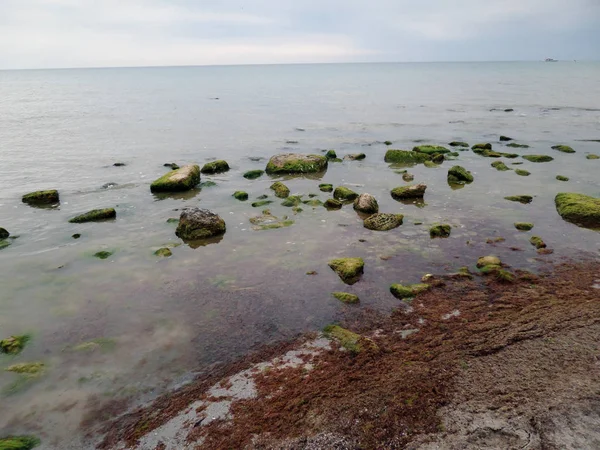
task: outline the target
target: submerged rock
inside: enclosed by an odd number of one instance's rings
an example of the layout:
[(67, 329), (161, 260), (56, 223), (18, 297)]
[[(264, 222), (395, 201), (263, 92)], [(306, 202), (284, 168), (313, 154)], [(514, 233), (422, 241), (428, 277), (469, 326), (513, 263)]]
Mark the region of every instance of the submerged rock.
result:
[(360, 278), (364, 271), (364, 262), (362, 258), (340, 258), (331, 260), (328, 264), (331, 269), (335, 271), (343, 282), (350, 285), (355, 284)]
[(414, 175), (407, 172), (405, 172), (404, 174), (403, 172), (402, 178), (404, 181), (409, 182), (414, 181)]
[(532, 228), (533, 230), (534, 225), (533, 223), (519, 222), (515, 223), (514, 224), (515, 228), (520, 231), (530, 231)]
[(264, 171), (262, 170), (252, 170), (245, 172), (243, 175), (244, 178), (252, 180), (261, 177), (264, 173)]
[(200, 183), (200, 169), (198, 165), (187, 165), (166, 174), (153, 182), (150, 187), (151, 192), (181, 192), (190, 190)]
[(461, 147), (468, 148), (469, 146), (469, 144), (465, 142), (457, 141), (453, 141), (448, 144), (448, 145), (454, 147)]
[(574, 193), (558, 193), (555, 198), (555, 205), (560, 216), (565, 220), (583, 227), (596, 229), (600, 229), (600, 198), (596, 198), (582, 194)]
[(520, 169), (516, 169), (515, 172), (517, 175), (524, 176), (529, 176), (530, 174), (531, 173), (526, 170)]
[(14, 364), (5, 369), (5, 371), (34, 376), (40, 375), (44, 372), (45, 368), (45, 364), (40, 362), (35, 362), (33, 363), (22, 363)]
[(501, 259), (496, 256), (485, 256), (479, 258), (476, 265), (479, 269), (480, 268), (488, 266), (500, 266), (501, 264)]
[(5, 450), (30, 450), (39, 445), (42, 442), (37, 437), (31, 436), (10, 436), (6, 437), (0, 438), (0, 449)]
[(569, 178), (565, 176), (559, 175), (557, 175), (556, 178), (558, 181), (565, 181), (563, 182), (569, 181)]
[(384, 140), (384, 145), (389, 146), (393, 144), (393, 142), (388, 140), (386, 140), (385, 142)]
[(467, 184), (473, 182), (474, 178), (470, 171), (466, 170), (464, 167), (456, 165), (449, 169), (447, 179), (448, 183), (455, 184)]
[(116, 218), (116, 212), (114, 208), (106, 208), (104, 209), (100, 209), (92, 210), (88, 212), (75, 217), (69, 220), (70, 223), (77, 223), (94, 222), (110, 220)]
[(586, 154), (586, 159), (591, 160), (595, 160), (600, 159), (600, 156), (595, 154), (588, 154), (587, 156)]
[(176, 232), (177, 236), (184, 240), (196, 240), (223, 235), (226, 231), (226, 225), (224, 220), (218, 215), (206, 209), (195, 208), (191, 208), (183, 211), (180, 216), (180, 220)]
[(416, 151), (396, 150), (391, 149), (386, 152), (385, 157), (385, 162), (390, 163), (398, 163), (415, 164), (422, 163), (431, 159), (431, 156), (425, 153), (415, 152)]
[(237, 200), (244, 201), (248, 200), (249, 197), (247, 192), (243, 191), (236, 191), (235, 193), (234, 191), (233, 197), (237, 199)]
[(326, 208), (330, 210), (338, 210), (342, 208), (343, 204), (339, 201), (335, 199), (329, 199), (325, 201), (324, 206)]
[(480, 150), (492, 150), (492, 144), (490, 143), (476, 143), (478, 144), (474, 144), (471, 148), (473, 150), (479, 149)]
[(289, 207), (294, 207), (299, 206), (302, 202), (301, 196), (290, 196), (284, 200), (281, 204), (282, 206)]
[(334, 199), (344, 201), (352, 201), (356, 199), (356, 198), (360, 195), (348, 188), (347, 187), (339, 186), (334, 191), (333, 195)]
[(346, 304), (355, 304), (359, 303), (359, 297), (356, 295), (348, 293), (342, 292), (334, 292), (333, 291), (332, 296)]
[(423, 164), (428, 168), (437, 168), (440, 166), (432, 161), (425, 161)]
[(371, 216), (364, 220), (363, 224), (365, 228), (376, 231), (387, 231), (399, 227), (403, 222), (403, 214), (379, 213)]
[(111, 255), (112, 257), (113, 252), (107, 251), (100, 251), (96, 253), (95, 252), (94, 257), (95, 257), (103, 260), (109, 258)]
[(423, 198), (424, 195), (427, 188), (426, 184), (420, 183), (420, 184), (401, 187), (394, 188), (391, 192), (392, 198), (399, 200), (404, 199), (419, 198)]
[(354, 205), (353, 206), (356, 211), (362, 212), (368, 214), (374, 214), (378, 212), (379, 208), (378, 203), (374, 196), (367, 193), (363, 193), (357, 197), (354, 201)]
[(423, 145), (419, 146), (415, 146), (413, 149), (414, 152), (423, 153), (431, 155), (450, 153), (450, 150), (442, 146), (428, 145)]
[(531, 162), (541, 163), (544, 162), (548, 162), (553, 161), (554, 158), (547, 155), (523, 155), (522, 158), (527, 160)]
[(426, 291), (430, 289), (430, 284), (421, 283), (417, 284), (408, 285), (394, 284), (390, 285), (390, 291), (393, 296), (401, 300), (414, 297), (421, 293)]
[(22, 202), (31, 205), (35, 206), (42, 205), (51, 205), (59, 203), (59, 194), (57, 190), (47, 190), (45, 191), (38, 191), (32, 192), (27, 194), (22, 197)]
[(256, 202), (253, 202), (251, 206), (254, 207), (260, 207), (265, 206), (274, 202), (271, 200), (260, 200)]
[(358, 153), (360, 154), (349, 154), (344, 156), (344, 159), (351, 160), (363, 160), (366, 158), (366, 154), (362, 153)]
[(524, 144), (512, 143), (512, 142), (506, 145), (507, 147), (516, 148), (528, 148), (531, 146)]
[(290, 226), (294, 224), (294, 221), (287, 219), (287, 215), (282, 219), (277, 218), (271, 214), (270, 210), (267, 209), (262, 212), (262, 215), (251, 218), (248, 220), (254, 225), (252, 229), (257, 231), (264, 230), (277, 229)]
[(451, 226), (447, 224), (433, 224), (429, 231), (430, 231), (430, 237), (433, 238), (446, 238), (450, 236), (451, 232)]
[(325, 192), (332, 192), (333, 190), (333, 185), (331, 184), (319, 184), (319, 187), (320, 191)]
[(502, 135), (499, 138), (499, 140), (503, 142), (510, 141), (514, 140), (515, 139)]
[(170, 249), (165, 247), (163, 248), (161, 248), (154, 252), (154, 255), (164, 257), (171, 257), (172, 255), (172, 253)]
[(311, 155), (288, 153), (290, 154), (281, 154), (273, 156), (269, 161), (266, 168), (266, 172), (269, 174), (287, 174), (310, 173), (322, 172), (327, 169), (327, 158), (319, 155)]
[(11, 336), (7, 338), (0, 341), (0, 353), (10, 354), (15, 355), (20, 353), (24, 348), (27, 343), (31, 338), (29, 335), (21, 335), (17, 336)]
[(325, 336), (331, 339), (335, 339), (345, 349), (352, 353), (359, 353), (366, 350), (378, 350), (377, 345), (372, 341), (337, 325), (329, 325), (324, 328), (323, 332)]
[(289, 196), (290, 192), (289, 188), (283, 183), (279, 181), (274, 183), (269, 187), (275, 192), (275, 196), (281, 198), (286, 198)]
[(495, 161), (490, 165), (493, 167), (497, 170), (500, 171), (506, 171), (513, 170), (508, 167), (502, 161), (498, 160), (499, 161)]
[(4, 228), (0, 227), (0, 240), (2, 240), (8, 238), (10, 235), (10, 233)]
[(325, 158), (330, 159), (337, 159), (337, 155), (335, 150), (328, 150), (325, 155)]
[(168, 167), (172, 169), (172, 170), (176, 170), (180, 168), (180, 166), (178, 164), (174, 163), (167, 163), (163, 164), (164, 167)]
[(538, 249), (545, 248), (547, 247), (546, 243), (538, 236), (532, 236), (530, 239), (530, 243)]
[(228, 163), (224, 160), (217, 160), (215, 161), (209, 162), (204, 165), (201, 170), (201, 173), (208, 174), (212, 174), (225, 172), (230, 170)]
[(575, 151), (572, 147), (565, 145), (556, 145), (551, 147), (552, 149), (560, 151), (564, 153), (575, 153)]
[(323, 204), (323, 202), (321, 200), (317, 199), (310, 199), (302, 202), (304, 205), (315, 207), (324, 205)]
[(118, 184), (113, 182), (109, 182), (102, 185), (102, 189), (110, 189), (118, 186)]
[(533, 198), (532, 196), (526, 195), (518, 195), (514, 196), (508, 196), (503, 198), (510, 201), (519, 202), (523, 204), (528, 204), (532, 202)]

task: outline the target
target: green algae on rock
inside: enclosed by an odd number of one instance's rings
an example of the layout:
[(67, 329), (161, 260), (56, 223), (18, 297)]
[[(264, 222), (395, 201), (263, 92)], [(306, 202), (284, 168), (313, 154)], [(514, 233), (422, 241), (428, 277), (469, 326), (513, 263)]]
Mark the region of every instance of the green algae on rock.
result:
[(530, 243), (538, 249), (545, 248), (548, 246), (546, 244), (541, 237), (537, 236), (532, 236), (530, 239)]
[(99, 259), (103, 259), (102, 260), (109, 258), (111, 255), (112, 257), (113, 252), (107, 251), (100, 251), (96, 253), (93, 256)]
[(247, 192), (243, 191), (236, 191), (232, 196), (236, 199), (240, 201), (244, 201), (248, 200), (249, 197)]
[(353, 201), (360, 195), (348, 188), (347, 187), (339, 186), (334, 191), (333, 195), (334, 199), (342, 201)]
[(324, 203), (324, 207), (328, 209), (329, 210), (337, 210), (341, 209), (343, 205), (339, 200), (333, 199), (327, 199)]
[(565, 182), (569, 181), (569, 178), (565, 176), (559, 175), (557, 175), (556, 178), (556, 180), (560, 181), (564, 181)]
[(200, 183), (200, 167), (197, 165), (187, 165), (169, 172), (153, 182), (150, 187), (151, 192), (157, 193), (162, 192), (184, 192), (192, 189)]
[(385, 142), (384, 140), (384, 145), (389, 146), (393, 144), (393, 142), (388, 140), (386, 140)]
[(272, 203), (274, 202), (271, 200), (260, 200), (252, 203), (251, 206), (256, 208), (257, 207), (262, 207)]
[(378, 348), (376, 344), (372, 341), (337, 325), (328, 325), (323, 330), (324, 335), (328, 338), (336, 340), (345, 349), (352, 353), (359, 353), (366, 350), (377, 350)]
[(0, 353), (10, 354), (15, 355), (20, 353), (24, 348), (27, 343), (31, 339), (31, 335), (20, 335), (16, 336), (11, 336), (7, 338), (0, 341)]
[(10, 233), (4, 228), (0, 227), (0, 240), (2, 240), (8, 238), (10, 235)]
[(517, 175), (524, 176), (529, 176), (530, 174), (530, 172), (526, 170), (520, 169), (516, 169), (515, 172)]
[(515, 139), (502, 135), (499, 136), (499, 141), (503, 142), (510, 141), (514, 140)]
[(6, 240), (0, 240), (0, 250), (4, 249), (10, 246), (11, 244), (12, 243)]
[(490, 165), (493, 167), (497, 170), (500, 171), (506, 171), (513, 170), (511, 169), (505, 165), (503, 161), (497, 160), (499, 161), (495, 161)]
[(466, 170), (464, 167), (456, 165), (449, 169), (447, 179), (448, 183), (455, 184), (467, 184), (473, 182), (474, 178), (470, 171)]
[(6, 437), (0, 437), (0, 450), (30, 450), (38, 446), (41, 442), (39, 438), (32, 436), (10, 436)]
[(597, 198), (582, 194), (574, 193), (558, 193), (555, 198), (555, 205), (558, 213), (563, 219), (582, 227), (596, 229), (600, 229), (600, 198)]
[(367, 214), (376, 214), (379, 210), (379, 206), (377, 201), (373, 195), (367, 193), (363, 193), (358, 196), (354, 201), (353, 208), (357, 211)]
[(243, 175), (244, 178), (251, 180), (256, 179), (260, 177), (264, 174), (264, 171), (262, 170), (252, 170), (245, 172)]
[(534, 228), (534, 224), (532, 223), (521, 222), (517, 222), (515, 223), (514, 224), (515, 228), (520, 231), (529, 231)]
[(287, 198), (290, 194), (290, 189), (283, 183), (279, 181), (277, 181), (270, 186), (270, 189), (274, 191), (275, 192), (275, 196), (281, 198)]
[(402, 214), (378, 213), (366, 218), (363, 222), (363, 226), (369, 230), (380, 231), (387, 231), (398, 227), (402, 225), (404, 216)]
[(492, 144), (490, 143), (476, 143), (478, 144), (474, 144), (471, 148), (473, 150), (492, 150)]
[(333, 150), (328, 150), (325, 155), (325, 158), (330, 159), (337, 159), (337, 155), (335, 150), (331, 149)]
[(529, 148), (530, 146), (526, 144), (520, 144), (512, 142), (506, 145), (507, 147), (516, 148)]
[(477, 262), (476, 265), (478, 268), (482, 268), (488, 266), (500, 266), (501, 264), (501, 259), (496, 256), (489, 255), (489, 256), (480, 257)]
[(390, 285), (390, 291), (393, 296), (401, 300), (414, 297), (423, 292), (429, 290), (430, 284), (420, 283), (418, 284), (407, 285), (395, 284)]
[(503, 198), (510, 201), (519, 202), (523, 204), (528, 204), (532, 202), (533, 198), (532, 196), (526, 195), (517, 195), (513, 196), (508, 196)]
[(29, 375), (34, 376), (40, 375), (44, 372), (45, 368), (44, 363), (40, 362), (35, 362), (33, 363), (22, 363), (14, 364), (5, 369), (5, 371), (16, 373)]
[(333, 185), (331, 184), (319, 184), (319, 187), (320, 191), (325, 192), (332, 192), (333, 190)]
[(432, 161), (426, 161), (423, 163), (425, 167), (430, 168), (438, 168), (439, 166), (440, 165)]
[(522, 158), (531, 162), (540, 163), (553, 161), (554, 158), (550, 156), (546, 155), (523, 155)]
[(295, 221), (287, 219), (287, 217), (280, 219), (276, 217), (271, 214), (270, 210), (267, 209), (262, 212), (262, 215), (254, 217), (249, 219), (250, 223), (254, 225), (252, 229), (257, 231), (266, 230), (277, 229), (287, 227), (293, 225)]
[(215, 160), (217, 161), (212, 161), (205, 164), (201, 169), (201, 173), (205, 174), (209, 174), (222, 173), (230, 170), (228, 163), (224, 160)]
[(433, 238), (446, 238), (450, 236), (451, 232), (451, 226), (448, 224), (433, 224), (430, 229), (430, 237)]
[(181, 214), (179, 224), (175, 233), (180, 239), (193, 241), (222, 235), (226, 232), (226, 225), (224, 220), (218, 215), (206, 209), (194, 208), (185, 209)]
[(331, 269), (335, 271), (343, 282), (350, 285), (355, 284), (360, 278), (364, 271), (364, 263), (363, 258), (351, 257), (349, 258), (340, 258), (331, 260), (328, 264)]
[(450, 150), (442, 146), (428, 145), (422, 145), (418, 146), (415, 146), (413, 149), (414, 152), (422, 153), (430, 155), (435, 155), (439, 154), (450, 153)]
[(360, 301), (358, 296), (353, 294), (342, 292), (334, 292), (333, 291), (332, 296), (346, 304), (356, 304)]
[(461, 147), (468, 148), (469, 146), (469, 144), (465, 142), (457, 141), (453, 141), (448, 144), (448, 145), (454, 147)]
[(587, 156), (586, 154), (586, 159), (591, 160), (595, 160), (600, 159), (600, 156), (595, 154), (588, 154)]
[(552, 149), (557, 150), (564, 153), (575, 153), (575, 151), (572, 147), (565, 145), (556, 145), (551, 147)]
[(308, 206), (315, 207), (324, 205), (323, 204), (323, 202), (321, 200), (317, 199), (310, 199), (302, 202), (304, 204)]
[(33, 206), (58, 204), (60, 200), (59, 199), (59, 194), (57, 190), (46, 190), (44, 191), (37, 191), (26, 194), (22, 197), (22, 202)]
[(388, 163), (397, 163), (414, 164), (423, 163), (431, 159), (431, 156), (425, 153), (415, 152), (416, 151), (398, 150), (391, 149), (386, 152), (384, 160)]
[(299, 206), (302, 202), (301, 196), (288, 196), (281, 204), (282, 206), (289, 207), (295, 207)]
[(172, 256), (172, 253), (170, 249), (165, 247), (159, 249), (154, 252), (154, 255), (164, 257), (168, 257)]
[(416, 185), (412, 185), (394, 188), (391, 192), (392, 197), (397, 200), (419, 198), (423, 198), (427, 187), (425, 184), (421, 183)]
[(111, 220), (116, 218), (116, 212), (114, 208), (107, 208), (101, 209), (92, 210), (88, 212), (75, 217), (69, 220), (69, 223), (78, 223), (95, 222), (102, 221)]
[(267, 174), (290, 174), (313, 173), (322, 172), (326, 170), (328, 165), (328, 161), (326, 157), (318, 155), (286, 153), (273, 156), (269, 161), (266, 167)]

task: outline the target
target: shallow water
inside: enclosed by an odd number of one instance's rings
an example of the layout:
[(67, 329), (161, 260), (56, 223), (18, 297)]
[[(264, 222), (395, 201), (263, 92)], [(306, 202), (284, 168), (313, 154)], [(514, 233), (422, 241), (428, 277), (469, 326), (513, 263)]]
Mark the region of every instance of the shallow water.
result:
[[(320, 328), (354, 308), (339, 303), (329, 294), (340, 289), (360, 295), (360, 307), (388, 311), (400, 304), (387, 290), (392, 282), (417, 282), (424, 273), (451, 271), (474, 262), (478, 256), (493, 253), (515, 267), (535, 269), (541, 260), (599, 252), (600, 234), (562, 221), (552, 204), (556, 192), (568, 191), (600, 196), (600, 160), (586, 160), (585, 153), (600, 153), (600, 143), (580, 140), (600, 138), (600, 63), (469, 63), (461, 64), (380, 64), (26, 71), (0, 72), (0, 225), (19, 237), (0, 253), (0, 337), (32, 332), (32, 343), (17, 357), (0, 356), (0, 367), (23, 361), (44, 361), (48, 367), (44, 377), (15, 387), (16, 374), (0, 371), (0, 431), (38, 433), (50, 448), (63, 443), (76, 431), (83, 413), (100, 400), (132, 395), (135, 399), (148, 399), (215, 362), (230, 360), (258, 346)], [(242, 178), (244, 171), (264, 167), (271, 154), (290, 151), (318, 153), (331, 147), (340, 155), (365, 152), (366, 160), (331, 163), (325, 175), (285, 180), (293, 193), (329, 198), (316, 187), (322, 181), (375, 195), (382, 211), (404, 213), (404, 225), (388, 232), (367, 231), (349, 204), (339, 212), (305, 206), (296, 216), (272, 195), (270, 176), (251, 181)], [(508, 166), (531, 171), (529, 178), (489, 167), (495, 159), (478, 156), (469, 150), (438, 168), (408, 167), (416, 181), (429, 185), (423, 207), (395, 202), (388, 191), (406, 184), (397, 170), (384, 162), (385, 140), (393, 141), (391, 148), (411, 149), (417, 141), (441, 145), (456, 140), (492, 142), (497, 150), (521, 154), (547, 154), (556, 158), (548, 164), (502, 158)], [(166, 244), (181, 244), (167, 220), (185, 206), (200, 206), (218, 212), (228, 224), (224, 238), (201, 247), (176, 246), (170, 259), (157, 258), (152, 252)], [(233, 169), (225, 174), (202, 177), (218, 184), (174, 197), (151, 195), (148, 184), (166, 172), (165, 162), (202, 164), (213, 158), (225, 158)], [(263, 193), (269, 195), (274, 216), (288, 215), (296, 222), (290, 228), (255, 232), (248, 219), (261, 213), (250, 203)], [(329, 258), (360, 255), (367, 262), (361, 282), (347, 288), (327, 266)], [(35, 189), (59, 189), (60, 209), (37, 209), (21, 203), (20, 196)], [(115, 206), (118, 219), (107, 223), (69, 224), (67, 219), (90, 209)], [(457, 163), (474, 172), (475, 183), (453, 190), (446, 182), (447, 169)], [(543, 237), (555, 255), (539, 257), (527, 240), (534, 234)], [(428, 229), (436, 221), (453, 225), (449, 239), (430, 239)], [(528, 149), (504, 149), (498, 138), (502, 133), (532, 146)], [(504, 195), (534, 194), (529, 206), (506, 201)], [(512, 223), (531, 220), (536, 226), (530, 234), (516, 231)], [(549, 148), (559, 142), (573, 146), (577, 152), (568, 155)], [(251, 194), (249, 202), (239, 202), (230, 195), (241, 188)], [(73, 349), (79, 344), (105, 338), (89, 351)], [(104, 261), (92, 257), (99, 249), (115, 252)], [(486, 238), (504, 237), (507, 241), (490, 246)], [(570, 182), (556, 181), (556, 174), (569, 176)], [(119, 186), (102, 189), (110, 181)]]

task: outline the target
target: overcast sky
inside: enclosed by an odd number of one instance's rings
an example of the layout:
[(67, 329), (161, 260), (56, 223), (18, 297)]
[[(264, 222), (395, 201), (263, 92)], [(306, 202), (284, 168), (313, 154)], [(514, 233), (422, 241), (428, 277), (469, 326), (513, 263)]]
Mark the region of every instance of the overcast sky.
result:
[(197, 0), (0, 0), (0, 69), (19, 68), (232, 64), (374, 61), (537, 60), (549, 57), (560, 59), (600, 59), (600, 0)]

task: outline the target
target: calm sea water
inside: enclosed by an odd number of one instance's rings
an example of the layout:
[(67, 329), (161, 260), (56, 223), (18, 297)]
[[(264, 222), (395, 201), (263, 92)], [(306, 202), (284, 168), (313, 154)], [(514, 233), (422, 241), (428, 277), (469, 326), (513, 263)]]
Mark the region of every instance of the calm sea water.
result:
[[(67, 448), (89, 408), (109, 399), (149, 399), (216, 362), (228, 361), (260, 345), (320, 328), (353, 310), (330, 297), (331, 291), (342, 290), (359, 294), (362, 307), (388, 311), (400, 304), (387, 292), (391, 282), (417, 282), (423, 273), (446, 271), (473, 264), (477, 256), (494, 253), (516, 267), (536, 269), (538, 255), (528, 242), (531, 233), (516, 232), (514, 221), (534, 221), (534, 231), (556, 251), (552, 257), (599, 253), (600, 234), (563, 222), (554, 210), (553, 195), (564, 190), (600, 196), (600, 161), (586, 160), (586, 153), (600, 153), (600, 137), (600, 63), (558, 63), (362, 64), (26, 71), (0, 71), (0, 225), (19, 237), (0, 253), (0, 338), (31, 332), (33, 341), (19, 357), (0, 357), (0, 369), (17, 362), (44, 361), (46, 374), (30, 381), (9, 372), (0, 372), (0, 432), (33, 433), (44, 438), (44, 448)], [(376, 196), (382, 212), (403, 212), (404, 226), (385, 233), (367, 231), (350, 205), (336, 212), (307, 207), (296, 215), (276, 202), (269, 206), (275, 216), (289, 215), (296, 223), (287, 229), (254, 232), (248, 219), (261, 212), (230, 197), (235, 190), (247, 190), (252, 199), (269, 192), (270, 177), (245, 181), (243, 171), (264, 167), (269, 156), (282, 152), (316, 153), (331, 148), (342, 154), (365, 152), (367, 159), (333, 164), (320, 178), (293, 178), (286, 181), (293, 193), (329, 195), (318, 191), (318, 182), (341, 184)], [(491, 160), (463, 151), (457, 163), (474, 172), (476, 182), (456, 191), (446, 184), (447, 162), (440, 168), (410, 167), (416, 181), (428, 184), (424, 207), (398, 203), (389, 196), (389, 189), (407, 183), (383, 161), (386, 139), (394, 142), (391, 148), (410, 149), (417, 142), (443, 144), (456, 140), (492, 142), (502, 152), (501, 133), (532, 146), (515, 153), (549, 154), (556, 159), (550, 163), (515, 166), (531, 171), (529, 178), (492, 169)], [(221, 241), (194, 249), (185, 245), (174, 248), (171, 259), (158, 259), (152, 252), (163, 245), (180, 243), (167, 219), (186, 206), (202, 206), (221, 214), (229, 229)], [(201, 164), (215, 158), (226, 159), (233, 169), (228, 173), (204, 178), (218, 183), (183, 195), (156, 197), (149, 192), (150, 182), (165, 173), (164, 162)], [(325, 264), (331, 257), (362, 256), (367, 264), (362, 282), (347, 288)], [(21, 204), (21, 195), (39, 189), (59, 189), (62, 201), (59, 209), (38, 209)], [(109, 223), (75, 225), (66, 222), (76, 214), (99, 207), (116, 207), (118, 219)], [(454, 225), (451, 238), (430, 240), (427, 225), (439, 221)], [(506, 202), (504, 195), (534, 194), (530, 206)], [(549, 148), (559, 142), (575, 147), (576, 154), (563, 154)], [(104, 262), (92, 257), (99, 249), (115, 252)], [(103, 344), (84, 351), (75, 346), (95, 340)], [(507, 239), (494, 247), (485, 242), (490, 236)], [(556, 174), (569, 176), (570, 182), (556, 181)], [(101, 187), (108, 182), (119, 184), (110, 190)]]

